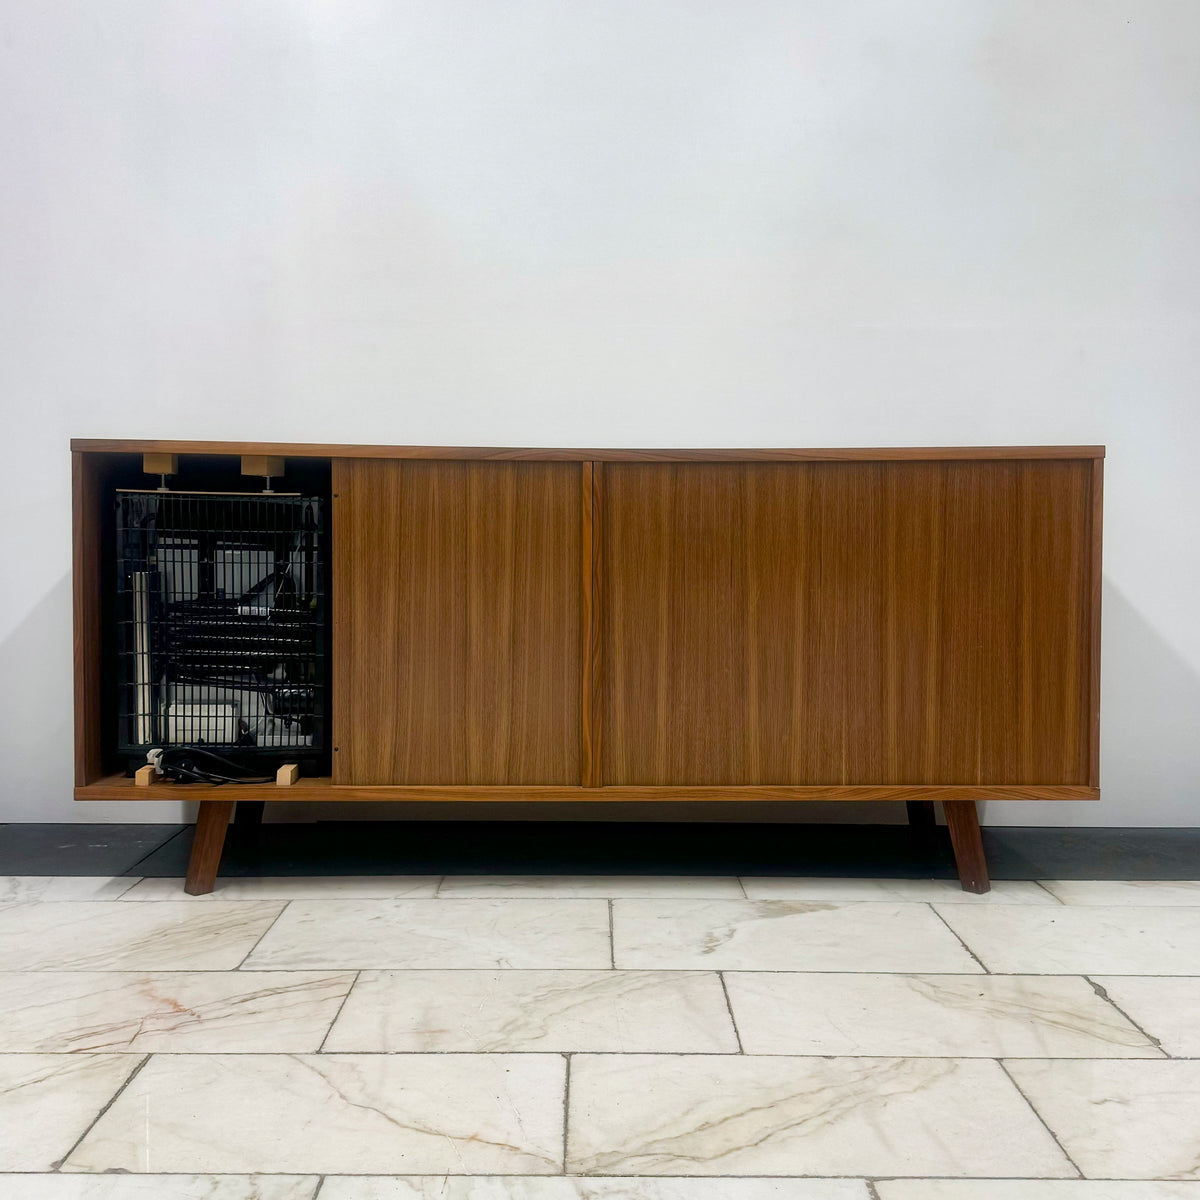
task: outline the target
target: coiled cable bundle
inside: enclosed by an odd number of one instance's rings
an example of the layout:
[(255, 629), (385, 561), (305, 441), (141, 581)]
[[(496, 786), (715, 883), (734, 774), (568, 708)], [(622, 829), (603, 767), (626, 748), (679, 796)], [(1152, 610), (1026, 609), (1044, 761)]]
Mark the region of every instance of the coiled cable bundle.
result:
[(217, 753), (207, 748), (187, 745), (164, 748), (147, 756), (161, 774), (177, 783), (203, 783), (213, 785), (232, 783), (258, 784), (274, 782), (274, 775), (261, 775), (252, 767), (238, 761), (235, 757)]

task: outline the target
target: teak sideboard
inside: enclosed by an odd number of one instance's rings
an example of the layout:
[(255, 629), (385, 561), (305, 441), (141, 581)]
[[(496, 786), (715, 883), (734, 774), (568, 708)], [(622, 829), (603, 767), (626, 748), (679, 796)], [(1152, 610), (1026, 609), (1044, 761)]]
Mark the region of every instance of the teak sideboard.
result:
[[(261, 800), (401, 800), (482, 802), (660, 802), (683, 818), (692, 801), (905, 800), (912, 821), (928, 821), (941, 800), (964, 889), (989, 888), (976, 810), (979, 799), (1087, 800), (1099, 798), (1099, 674), (1103, 447), (1002, 447), (830, 450), (555, 450), (73, 440), (75, 799), (187, 799), (201, 802), (186, 890), (211, 891), (235, 802), (259, 809)], [(112, 491), (165, 457), (200, 470), (243, 470), (324, 480), (329, 500), (331, 638), (330, 775), (273, 785), (138, 785), (118, 771), (105, 734), (108, 708), (103, 551)]]

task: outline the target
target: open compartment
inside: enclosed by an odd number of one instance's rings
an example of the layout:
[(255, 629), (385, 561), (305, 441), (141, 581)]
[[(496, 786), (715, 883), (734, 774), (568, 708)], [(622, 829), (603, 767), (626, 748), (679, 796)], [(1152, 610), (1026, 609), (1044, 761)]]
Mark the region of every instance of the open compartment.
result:
[(152, 756), (178, 781), (269, 780), (283, 764), (297, 764), (305, 777), (329, 775), (329, 664), (328, 545), (329, 461), (317, 459), (253, 459), (232, 455), (166, 455), (75, 452), (76, 580), (76, 784), (81, 787), (131, 775)]

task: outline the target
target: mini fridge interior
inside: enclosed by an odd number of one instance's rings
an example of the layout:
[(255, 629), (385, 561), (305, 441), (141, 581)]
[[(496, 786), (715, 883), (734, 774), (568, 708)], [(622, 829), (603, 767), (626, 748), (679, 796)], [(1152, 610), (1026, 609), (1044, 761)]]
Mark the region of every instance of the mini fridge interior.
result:
[(153, 761), (177, 780), (234, 781), (272, 774), (281, 763), (299, 763), (306, 774), (316, 773), (324, 756), (327, 707), (324, 501), (318, 494), (170, 489), (114, 489), (115, 563), (112, 611), (116, 667), (116, 751), (129, 770)]

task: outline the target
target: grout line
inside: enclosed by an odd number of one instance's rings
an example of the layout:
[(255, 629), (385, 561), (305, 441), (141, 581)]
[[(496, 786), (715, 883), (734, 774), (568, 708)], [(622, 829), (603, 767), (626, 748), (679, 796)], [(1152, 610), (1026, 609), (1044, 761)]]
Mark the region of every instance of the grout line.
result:
[(726, 1004), (727, 1009), (736, 1038), (739, 1054), (745, 1053), (739, 1030), (735, 1019), (724, 971), (718, 971), (717, 974), (721, 984)]
[[(129, 877), (129, 885), (117, 895), (110, 898), (113, 901), (124, 900), (132, 890), (145, 880), (143, 876)], [(124, 875), (113, 877), (117, 879), (126, 879)]]
[(327, 1177), (325, 1174), (321, 1174), (318, 1178), (315, 1190), (309, 1200), (317, 1200), (324, 1186)]
[(69, 1159), (116, 1101), (133, 1081), (153, 1056), (147, 1052), (134, 1067), (121, 1085), (100, 1109), (84, 1131), (76, 1140), (64, 1156), (52, 1165), (52, 1172), (60, 1172), (62, 1167)]
[(870, 1200), (880, 1200), (879, 1194), (876, 1187), (876, 1181), (872, 1179), (865, 1179), (864, 1181)]
[(957, 940), (962, 947), (987, 975), (992, 973), (981, 959), (969, 946), (962, 937), (948, 922), (933, 903), (929, 903), (928, 907)]
[(1040, 880), (1031, 880), (1035, 885), (1040, 888), (1053, 898), (1059, 906), (1066, 906), (1065, 902), (1046, 887), (1044, 882)]
[(160, 851), (168, 844), (175, 839), (183, 836), (193, 825), (185, 824), (180, 826), (163, 840), (136, 860), (127, 870), (131, 872), (152, 856)]
[(317, 1049), (316, 1053), (323, 1053), (325, 1044), (342, 1012), (348, 1000), (353, 989), (357, 984), (363, 971), (357, 970), (354, 978), (347, 990)]
[(608, 927), (610, 943), (610, 967), (615, 970), (615, 945), (613, 900), (611, 898), (607, 900), (608, 916)]
[(432, 894), (431, 898), (440, 898), (442, 889), (447, 877), (446, 875), (439, 875)]
[(749, 900), (750, 898), (746, 889), (744, 878), (741, 876), (736, 876), (736, 880), (744, 898)]
[(1038, 1120), (1046, 1130), (1067, 1161), (1076, 1172), (1080, 1179), (1087, 1178), (1064, 1147), (1056, 1134), (1010, 1072), (1002, 1059), (996, 1058), (994, 1061), (1008, 1078)]
[(279, 911), (256, 941), (239, 963), (234, 969), (236, 971), (240, 970), (262, 941), (278, 921), (290, 904), (291, 900), (284, 900), (282, 906)]
[(568, 1150), (568, 1137), (571, 1071), (572, 1055), (568, 1052), (564, 1053), (565, 1065), (563, 1113), (562, 1158), (562, 1174), (567, 1174)]
[(1089, 975), (1084, 975), (1083, 977), (1099, 998), (1107, 1003), (1145, 1037), (1156, 1048), (1168, 1059), (1175, 1057), (1169, 1054), (1162, 1045), (1161, 1040), (1148, 1032), (1140, 1023), (1135, 1020), (1119, 1005), (1112, 999), (1105, 988)]

